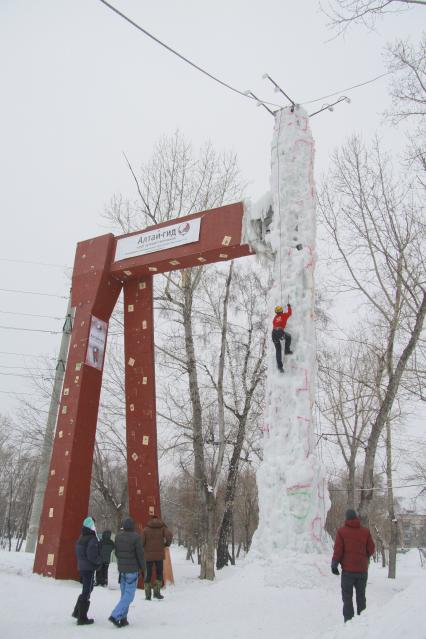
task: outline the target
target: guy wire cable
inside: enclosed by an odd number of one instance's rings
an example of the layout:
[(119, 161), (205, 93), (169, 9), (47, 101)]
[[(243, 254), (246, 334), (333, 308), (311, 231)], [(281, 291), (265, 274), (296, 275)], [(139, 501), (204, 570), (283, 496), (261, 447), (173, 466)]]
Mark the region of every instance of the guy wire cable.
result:
[[(242, 91), (236, 88), (217, 77), (190, 60), (149, 32), (105, 0), (99, 0), (107, 7), (140, 31), (145, 35), (194, 68), (216, 82), (236, 93), (251, 100), (256, 100), (259, 105), (268, 105), (277, 107), (281, 109), (283, 105), (257, 98), (253, 95), (250, 95), (251, 91)], [(339, 94), (353, 90), (372, 83), (386, 76), (396, 72), (392, 70), (383, 73), (370, 79), (324, 96), (311, 100), (298, 103), (302, 106), (315, 103), (328, 98), (333, 97)], [(286, 97), (293, 102), (287, 95)]]
[(211, 79), (232, 91), (252, 101), (256, 100), (262, 104), (268, 104), (282, 109), (282, 106), (275, 103), (269, 102), (255, 98), (247, 93), (234, 87), (210, 73), (184, 56), (135, 22), (112, 5), (105, 0), (98, 0), (129, 23), (150, 38), (191, 66)]

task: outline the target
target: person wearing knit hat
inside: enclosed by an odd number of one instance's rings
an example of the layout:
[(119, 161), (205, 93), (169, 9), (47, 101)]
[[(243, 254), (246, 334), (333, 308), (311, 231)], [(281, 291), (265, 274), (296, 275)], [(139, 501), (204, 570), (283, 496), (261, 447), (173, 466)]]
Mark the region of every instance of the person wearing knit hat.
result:
[(140, 572), (145, 573), (145, 565), (144, 552), (140, 535), (135, 530), (135, 525), (134, 521), (131, 517), (127, 517), (123, 522), (122, 529), (116, 536), (115, 541), (115, 552), (118, 566), (121, 597), (119, 601), (111, 613), (109, 621), (119, 628), (129, 625), (127, 618), (129, 608), (135, 596), (137, 584)]
[(93, 589), (95, 571), (99, 568), (102, 563), (96, 531), (95, 521), (90, 515), (84, 519), (80, 536), (76, 543), (76, 552), (78, 569), (80, 573), (82, 585), (82, 592), (77, 601), (72, 616), (77, 619), (77, 625), (86, 625), (93, 624), (94, 620), (87, 617), (87, 613), (90, 605), (90, 595)]
[(357, 516), (356, 511), (352, 509), (348, 509), (345, 514), (345, 521), (349, 521), (355, 519)]
[(361, 526), (360, 520), (354, 509), (347, 509), (345, 516), (345, 525), (337, 530), (331, 566), (332, 574), (339, 575), (339, 562), (342, 568), (341, 581), (341, 588), (343, 603), (343, 614), (345, 622), (353, 618), (354, 614), (353, 599), (353, 591), (355, 587), (357, 610), (358, 616), (366, 607), (366, 599), (365, 592), (367, 583), (369, 558), (374, 554), (375, 546), (369, 529)]

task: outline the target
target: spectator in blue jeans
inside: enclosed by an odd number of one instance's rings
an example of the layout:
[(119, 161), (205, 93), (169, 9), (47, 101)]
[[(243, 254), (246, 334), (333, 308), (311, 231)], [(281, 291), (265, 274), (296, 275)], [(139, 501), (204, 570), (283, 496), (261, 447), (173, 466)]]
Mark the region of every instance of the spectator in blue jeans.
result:
[(145, 567), (144, 554), (141, 537), (135, 530), (135, 525), (133, 519), (129, 517), (124, 520), (122, 530), (116, 535), (115, 544), (115, 552), (118, 566), (121, 594), (120, 600), (111, 613), (109, 620), (117, 627), (123, 627), (129, 625), (127, 618), (129, 607), (135, 596), (139, 573), (145, 571)]

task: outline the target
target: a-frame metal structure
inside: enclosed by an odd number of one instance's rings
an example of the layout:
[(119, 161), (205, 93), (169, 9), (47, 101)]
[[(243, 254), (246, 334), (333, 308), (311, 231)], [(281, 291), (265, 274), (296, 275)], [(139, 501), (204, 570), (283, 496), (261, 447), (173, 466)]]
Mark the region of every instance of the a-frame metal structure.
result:
[(109, 321), (120, 292), (124, 290), (125, 397), (129, 510), (139, 527), (143, 527), (152, 514), (161, 514), (159, 489), (157, 447), (154, 347), (153, 278), (155, 274), (233, 259), (252, 254), (249, 245), (241, 244), (244, 207), (241, 202), (167, 221), (137, 232), (117, 237), (108, 234), (77, 243), (72, 282), (72, 304), (75, 314), (46, 490), (40, 524), (33, 572), (60, 579), (77, 578), (75, 543), (88, 508), (94, 446), (102, 379), (104, 355)]

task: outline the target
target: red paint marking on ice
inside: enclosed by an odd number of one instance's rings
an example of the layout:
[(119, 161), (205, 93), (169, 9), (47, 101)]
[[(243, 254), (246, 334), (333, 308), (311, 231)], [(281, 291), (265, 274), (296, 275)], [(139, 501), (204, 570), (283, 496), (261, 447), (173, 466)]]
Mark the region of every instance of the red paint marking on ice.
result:
[(304, 267), (305, 269), (313, 266), (314, 262), (314, 254), (313, 250), (311, 246), (307, 246), (306, 248), (308, 249), (310, 255), (310, 259), (306, 265)]
[[(312, 537), (318, 541), (322, 540), (321, 539), (321, 533), (320, 533), (322, 526), (321, 519), (318, 515), (311, 523), (311, 531)], [(316, 529), (317, 527), (318, 531), (314, 529)]]
[(296, 389), (296, 392), (303, 391), (308, 391), (308, 378), (307, 369), (304, 369), (304, 386)]
[(305, 489), (313, 487), (311, 483), (298, 483), (287, 488), (287, 493)]
[[(298, 115), (296, 120), (296, 124), (300, 130), (305, 131), (307, 130), (308, 122), (308, 118), (304, 116)], [(290, 121), (289, 123), (288, 121), (288, 126), (294, 126), (295, 122), (294, 121)]]
[(306, 460), (309, 456), (311, 452), (309, 442), (309, 431), (308, 433), (309, 425), (312, 419), (302, 416), (297, 416), (297, 419), (305, 423), (306, 428), (305, 437), (305, 445), (307, 441), (309, 443), (308, 444), (305, 448), (305, 458)]
[[(317, 569), (321, 576), (326, 577), (324, 576), (328, 576), (328, 572), (326, 572), (319, 566), (315, 563), (314, 564), (310, 564)], [(320, 539), (319, 540), (320, 542)]]

